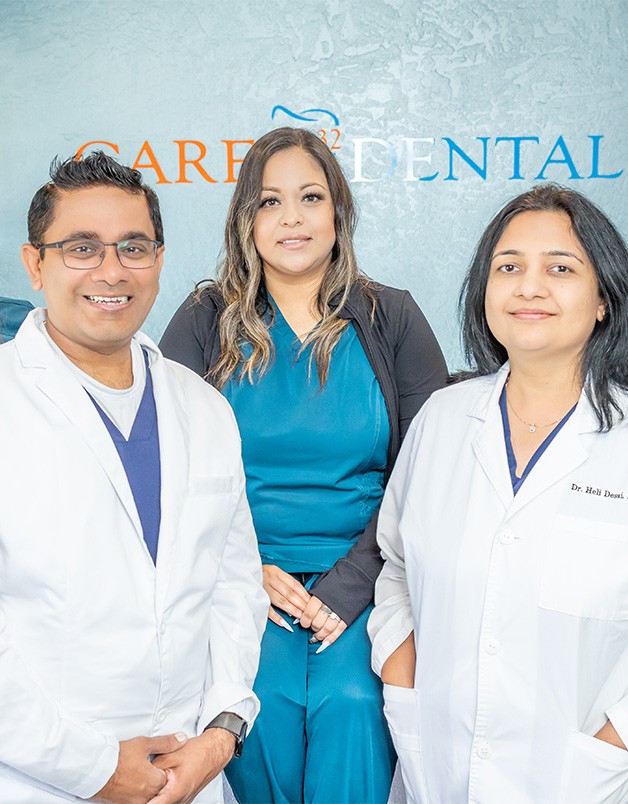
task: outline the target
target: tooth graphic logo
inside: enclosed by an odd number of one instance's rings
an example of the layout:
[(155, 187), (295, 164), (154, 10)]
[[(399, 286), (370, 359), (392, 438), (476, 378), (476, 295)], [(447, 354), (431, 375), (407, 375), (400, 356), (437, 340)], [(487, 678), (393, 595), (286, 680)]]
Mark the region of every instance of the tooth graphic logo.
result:
[[(307, 109), (299, 112), (295, 112), (282, 105), (275, 105), (270, 116), (273, 121), (280, 122), (283, 115), (288, 118), (287, 123), (294, 121), (312, 123), (323, 126), (316, 131), (321, 139), (329, 146), (331, 150), (339, 150), (341, 146), (339, 143), (340, 136), (339, 119), (336, 114), (329, 110), (320, 108)], [(279, 115), (279, 121), (275, 120)]]
[(323, 109), (308, 109), (297, 113), (292, 111), (286, 107), (281, 105), (277, 105), (272, 109), (271, 119), (275, 119), (277, 113), (283, 113), (289, 117), (300, 121), (311, 122), (326, 122), (321, 120), (321, 116), (329, 118), (335, 126), (339, 126), (339, 119), (334, 113), (329, 110)]

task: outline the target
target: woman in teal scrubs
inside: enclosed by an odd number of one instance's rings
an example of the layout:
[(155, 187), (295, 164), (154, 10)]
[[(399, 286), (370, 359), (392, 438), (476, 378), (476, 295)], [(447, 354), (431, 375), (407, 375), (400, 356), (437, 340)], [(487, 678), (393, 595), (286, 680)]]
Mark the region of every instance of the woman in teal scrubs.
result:
[(232, 404), (241, 432), (248, 493), (262, 557), (265, 587), (271, 602), (256, 687), (262, 708), (241, 758), (229, 764), (227, 775), (239, 802), (386, 802), (396, 761), (383, 716), (381, 683), (372, 672), (366, 626), (381, 560), (375, 539), (377, 511), (402, 438), (412, 418), (433, 390), (445, 384), (445, 363), (430, 327), (408, 293), (379, 285), (358, 272), (352, 241), (356, 220), (350, 189), (333, 154), (312, 132), (285, 127), (269, 133), (256, 142), (245, 158), (227, 219), (224, 255), (216, 282), (202, 283), (175, 315), (161, 341), (164, 354), (186, 364), (220, 389)]

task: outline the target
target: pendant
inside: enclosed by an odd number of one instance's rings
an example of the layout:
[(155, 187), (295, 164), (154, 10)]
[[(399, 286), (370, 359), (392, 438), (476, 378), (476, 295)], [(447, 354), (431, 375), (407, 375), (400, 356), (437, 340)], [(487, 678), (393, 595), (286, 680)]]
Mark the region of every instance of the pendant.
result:
[(536, 427), (535, 424), (530, 424), (529, 428), (529, 432), (532, 433), (533, 433), (536, 431)]

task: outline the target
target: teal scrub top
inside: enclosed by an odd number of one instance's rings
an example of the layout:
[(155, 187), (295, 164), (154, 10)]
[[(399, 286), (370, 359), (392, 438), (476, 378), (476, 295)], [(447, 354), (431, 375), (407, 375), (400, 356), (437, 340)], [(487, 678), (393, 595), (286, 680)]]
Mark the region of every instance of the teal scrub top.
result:
[(389, 424), (382, 392), (352, 324), (346, 327), (332, 354), (327, 382), (321, 390), (314, 362), (308, 378), (309, 346), (299, 355), (301, 344), (279, 310), (275, 305), (275, 316), (269, 331), (276, 351), (269, 370), (252, 384), (246, 379), (232, 378), (222, 389), (234, 410), (241, 434), (248, 495), (263, 563), (275, 564), (287, 572), (319, 572), (328, 569), (349, 550), (381, 502), (389, 436)]

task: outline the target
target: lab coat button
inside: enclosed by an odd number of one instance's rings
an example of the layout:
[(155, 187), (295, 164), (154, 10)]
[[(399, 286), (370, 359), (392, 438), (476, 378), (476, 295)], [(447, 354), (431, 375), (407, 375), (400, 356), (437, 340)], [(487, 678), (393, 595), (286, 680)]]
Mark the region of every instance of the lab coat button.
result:
[(160, 634), (163, 635), (166, 633), (167, 627), (165, 623), (162, 623), (160, 627)]
[(476, 754), (479, 758), (484, 759), (489, 759), (492, 755), (493, 752), (490, 743), (487, 741), (482, 741), (477, 744), (476, 749)]
[(510, 545), (514, 540), (514, 536), (513, 532), (509, 530), (504, 530), (499, 538), (500, 543), (504, 545)]
[(497, 654), (501, 649), (501, 642), (496, 639), (489, 639), (486, 643), (485, 649), (488, 654), (493, 655)]
[(162, 709), (157, 715), (155, 720), (159, 723), (163, 723), (165, 721), (166, 717), (166, 712)]

